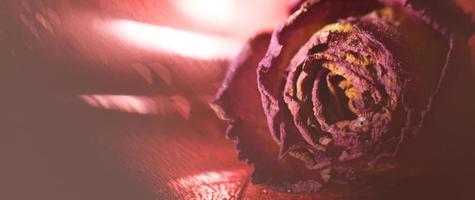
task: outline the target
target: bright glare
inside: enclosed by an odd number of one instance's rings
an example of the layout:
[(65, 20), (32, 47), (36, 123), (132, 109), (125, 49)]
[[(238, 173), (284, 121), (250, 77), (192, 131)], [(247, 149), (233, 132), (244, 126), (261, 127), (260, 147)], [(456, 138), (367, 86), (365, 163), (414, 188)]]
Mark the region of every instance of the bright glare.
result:
[(113, 34), (117, 36), (122, 40), (129, 42), (140, 47), (152, 50), (164, 51), (170, 53), (178, 54), (178, 55), (200, 59), (229, 58), (234, 56), (238, 52), (241, 47), (241, 43), (231, 39), (222, 37), (198, 34), (175, 29), (128, 20), (116, 20), (111, 22), (111, 30)]
[(269, 31), (282, 22), (287, 16), (287, 10), (288, 0), (176, 0), (172, 1), (179, 12), (180, 17), (183, 15), (191, 27), (198, 29), (204, 29), (211, 30), (214, 32), (223, 33), (236, 37), (246, 39), (253, 36), (257, 33), (265, 31)]
[(114, 110), (132, 113), (147, 114), (156, 114), (157, 110), (154, 109), (155, 102), (152, 98), (134, 96), (124, 95), (81, 95), (80, 97), (84, 102), (93, 107), (105, 109), (110, 110)]
[(234, 9), (237, 5), (237, 0), (178, 0), (177, 2), (181, 10), (191, 18), (198, 18), (211, 24), (226, 25), (233, 22), (235, 16), (236, 16), (235, 9)]
[(188, 119), (190, 115), (190, 104), (186, 98), (179, 96), (173, 96), (169, 97), (165, 96), (157, 96), (153, 97), (143, 96), (121, 95), (80, 95), (79, 97), (83, 102), (92, 107), (101, 109), (118, 111), (130, 113), (134, 113), (146, 115), (147, 114), (171, 115), (175, 113), (181, 116), (185, 119)]
[(169, 187), (177, 191), (181, 191), (186, 194), (190, 194), (186, 199), (197, 199), (197, 197), (200, 199), (232, 199), (236, 195), (231, 193), (236, 190), (240, 187), (240, 183), (247, 174), (247, 171), (243, 169), (234, 169), (236, 170), (216, 171), (211, 171), (200, 174), (184, 177), (173, 180), (169, 182)]

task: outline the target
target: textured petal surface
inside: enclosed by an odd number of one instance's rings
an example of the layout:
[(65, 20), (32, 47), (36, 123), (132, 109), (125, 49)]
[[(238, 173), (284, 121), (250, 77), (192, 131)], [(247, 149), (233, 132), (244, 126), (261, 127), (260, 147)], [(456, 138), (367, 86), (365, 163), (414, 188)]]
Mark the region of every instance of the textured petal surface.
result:
[[(366, 171), (365, 163), (372, 165), (380, 159), (393, 156), (398, 153), (402, 143), (415, 136), (418, 132), (440, 89), (453, 57), (454, 46), (452, 34), (459, 34), (461, 38), (472, 30), (471, 22), (453, 5), (441, 2), (427, 6), (419, 1), (379, 1), (384, 5), (407, 6), (405, 12), (416, 17), (398, 21), (395, 29), (369, 17), (358, 23), (357, 27), (361, 28), (382, 44), (390, 53), (389, 57), (394, 57), (397, 61), (391, 61), (387, 58), (377, 58), (377, 63), (391, 66), (398, 78), (384, 79), (388, 69), (376, 69), (378, 80), (384, 82), (381, 87), (388, 92), (392, 110), (383, 115), (362, 117), (385, 122), (380, 126), (371, 122), (373, 143), (360, 146), (356, 140), (339, 138), (346, 138), (347, 126), (352, 127), (348, 122), (338, 125), (322, 124), (322, 114), (316, 113), (316, 119), (302, 117), (311, 114), (306, 111), (313, 108), (304, 105), (309, 103), (308, 98), (313, 97), (314, 111), (328, 106), (315, 103), (315, 95), (301, 95), (310, 91), (311, 80), (320, 77), (312, 75), (301, 56), (313, 51), (311, 36), (324, 25), (349, 16), (357, 17), (383, 5), (373, 1), (321, 1), (307, 1), (284, 23), (274, 31), (267, 53), (261, 61), (257, 70), (258, 86), (270, 133), (280, 147), (276, 170), (282, 165), (287, 170), (274, 177), (270, 171), (262, 172), (261, 167), (266, 169), (265, 163), (251, 159), (250, 163), (255, 164), (255, 182), (277, 185), (283, 189), (295, 192), (319, 190), (323, 182), (328, 181), (324, 171), (316, 171), (311, 169), (321, 169), (321, 165), (332, 160), (315, 154), (316, 150), (300, 151), (304, 149), (321, 149), (319, 142), (326, 145), (332, 142), (339, 146), (353, 146), (349, 149), (328, 151), (328, 156), (338, 151), (340, 161), (352, 160), (358, 158), (368, 151), (380, 152), (349, 168)], [(327, 67), (330, 71), (334, 71), (332, 76), (339, 75), (356, 81), (356, 75), (366, 77), (374, 72), (352, 68)], [(355, 88), (371, 91), (370, 85), (361, 79), (356, 83)], [(332, 133), (333, 139), (324, 137), (315, 139), (314, 132), (323, 131)], [(450, 13), (458, 13), (446, 18), (441, 12), (442, 5), (451, 5), (446, 9)], [(381, 88), (372, 91), (373, 101), (382, 101), (379, 92)], [(311, 129), (311, 120), (320, 122), (321, 129)], [(377, 48), (378, 44), (367, 44), (369, 49), (375, 48), (375, 52), (382, 52), (382, 48)], [(297, 158), (306, 162), (307, 167), (294, 163)], [(359, 106), (349, 108), (353, 111), (362, 109), (362, 100), (354, 100), (360, 101)], [(338, 47), (320, 47), (334, 49), (337, 55), (342, 52)], [(303, 62), (302, 68), (295, 68), (295, 73), (291, 69), (297, 64)], [(348, 48), (342, 51), (354, 51), (365, 54), (361, 50)], [(390, 162), (384, 171), (395, 167), (394, 162)], [(349, 92), (345, 95), (356, 95), (356, 99), (364, 97), (355, 93)], [(312, 161), (312, 154), (319, 157), (318, 162)], [(348, 168), (335, 172), (347, 174)], [(457, 19), (458, 25), (450, 24)], [(292, 157), (284, 156), (291, 151)], [(289, 76), (285, 87), (285, 76)], [(334, 61), (329, 56), (324, 58)], [(333, 134), (338, 129), (341, 133)], [(332, 85), (330, 91), (336, 90)], [(337, 62), (345, 61), (337, 58)], [(387, 116), (389, 112), (396, 113)], [(363, 174), (368, 172), (355, 172)], [(347, 12), (351, 8), (352, 12)]]

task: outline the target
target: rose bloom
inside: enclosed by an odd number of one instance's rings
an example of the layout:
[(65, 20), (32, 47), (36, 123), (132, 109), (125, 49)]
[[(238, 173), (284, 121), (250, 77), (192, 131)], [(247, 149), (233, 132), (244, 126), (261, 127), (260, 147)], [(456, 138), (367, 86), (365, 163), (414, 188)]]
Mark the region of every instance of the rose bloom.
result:
[(475, 110), (473, 104), (475, 87), (467, 42), (475, 27), (469, 16), (449, 1), (359, 0), (310, 0), (302, 3), (291, 16), (271, 33), (262, 33), (250, 40), (239, 56), (231, 65), (220, 91), (212, 105), (220, 117), (230, 123), (227, 133), (229, 138), (235, 141), (240, 158), (254, 166), (253, 182), (289, 192), (311, 192), (351, 187), (362, 188), (379, 184), (390, 184), (410, 177), (439, 176), (455, 171), (461, 172), (469, 170), (475, 159), (467, 154), (475, 130), (469, 118)]

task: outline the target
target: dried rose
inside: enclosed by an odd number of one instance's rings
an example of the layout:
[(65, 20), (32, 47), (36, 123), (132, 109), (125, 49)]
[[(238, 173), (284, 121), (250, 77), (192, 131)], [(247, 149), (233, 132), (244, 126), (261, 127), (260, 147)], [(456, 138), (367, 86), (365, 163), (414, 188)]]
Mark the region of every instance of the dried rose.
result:
[(221, 118), (231, 122), (227, 135), (236, 142), (240, 158), (254, 165), (253, 181), (291, 192), (311, 192), (320, 190), (324, 186), (333, 186), (390, 172), (405, 172), (403, 165), (416, 154), (401, 156), (401, 149), (420, 151), (424, 145), (411, 146), (417, 139), (429, 111), (444, 82), (448, 70), (466, 65), (467, 55), (466, 38), (475, 28), (468, 17), (447, 1), (435, 1), (431, 2), (394, 0), (323, 0), (319, 1), (307, 1), (286, 21), (271, 34), (265, 33), (254, 38), (231, 65), (223, 85), (213, 105)]

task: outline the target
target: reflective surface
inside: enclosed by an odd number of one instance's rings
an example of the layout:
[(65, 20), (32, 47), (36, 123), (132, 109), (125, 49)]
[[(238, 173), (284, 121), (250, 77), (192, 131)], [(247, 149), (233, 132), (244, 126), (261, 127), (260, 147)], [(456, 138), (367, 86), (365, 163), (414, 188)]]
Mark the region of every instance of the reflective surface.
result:
[[(215, 93), (225, 72), (227, 63), (237, 52), (247, 38), (261, 31), (270, 29), (285, 18), (289, 2), (282, 0), (202, 0), (159, 1), (143, 0), (119, 1), (115, 0), (72, 1), (7, 0), (0, 3), (0, 87), (1, 95), (0, 136), (0, 199), (194, 199), (341, 199), (340, 194), (293, 195), (254, 185), (250, 181), (251, 167), (238, 160), (233, 144), (224, 137), (225, 124), (216, 118), (208, 103)], [(375, 196), (361, 192), (350, 197), (365, 199)], [(394, 197), (398, 191), (385, 192)], [(466, 193), (470, 188), (461, 188)]]

